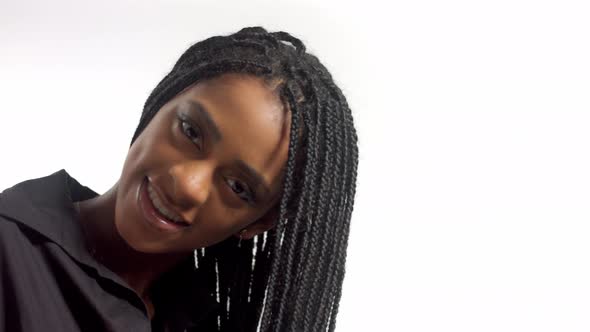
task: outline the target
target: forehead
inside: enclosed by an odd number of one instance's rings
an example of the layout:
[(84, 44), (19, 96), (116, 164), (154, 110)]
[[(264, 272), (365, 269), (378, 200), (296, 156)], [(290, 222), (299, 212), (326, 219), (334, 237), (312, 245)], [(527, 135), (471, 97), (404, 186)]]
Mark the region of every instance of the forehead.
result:
[(191, 88), (188, 92), (188, 97), (201, 98), (216, 104), (220, 108), (219, 111), (226, 111), (233, 112), (232, 116), (241, 116), (244, 120), (251, 119), (253, 124), (260, 121), (264, 122), (269, 121), (266, 125), (282, 126), (285, 116), (284, 107), (277, 93), (266, 84), (263, 79), (253, 76), (241, 74), (225, 74), (215, 78), (200, 82)]
[(226, 74), (215, 78), (200, 82), (183, 93), (183, 98), (187, 101), (197, 102), (201, 104), (219, 130), (221, 138), (216, 146), (217, 152), (226, 158), (241, 160), (257, 171), (270, 186), (272, 190), (280, 185), (281, 173), (287, 160), (290, 122), (290, 117), (277, 93), (267, 86), (261, 78), (239, 74)]

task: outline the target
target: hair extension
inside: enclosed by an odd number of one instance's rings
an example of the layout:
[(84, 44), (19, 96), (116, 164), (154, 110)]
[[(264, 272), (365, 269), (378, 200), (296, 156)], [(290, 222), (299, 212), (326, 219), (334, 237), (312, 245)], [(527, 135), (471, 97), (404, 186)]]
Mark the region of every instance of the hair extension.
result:
[(206, 328), (221, 331), (334, 331), (344, 276), (349, 229), (355, 194), (358, 157), (357, 138), (351, 111), (341, 90), (337, 87), (328, 71), (314, 55), (306, 52), (305, 46), (300, 40), (285, 32), (269, 32), (261, 27), (249, 27), (227, 36), (215, 36), (192, 45), (179, 58), (169, 74), (165, 76), (148, 97), (132, 140), (131, 145), (163, 105), (190, 85), (227, 73), (240, 73), (262, 77), (267, 83), (278, 82), (276, 90), (292, 117), (288, 157), (282, 196), (279, 205), (279, 217), (275, 227), (251, 240), (239, 240), (232, 237), (213, 246), (196, 251), (197, 270), (204, 276), (202, 281), (210, 294), (216, 297), (220, 305), (215, 318)]

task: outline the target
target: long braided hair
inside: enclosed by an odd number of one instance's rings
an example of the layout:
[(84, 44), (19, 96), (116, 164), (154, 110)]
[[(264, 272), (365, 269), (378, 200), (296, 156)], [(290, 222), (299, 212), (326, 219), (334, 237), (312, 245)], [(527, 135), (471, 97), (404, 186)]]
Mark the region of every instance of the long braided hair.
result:
[(261, 27), (249, 27), (227, 36), (215, 36), (194, 44), (183, 53), (171, 71), (157, 86), (146, 101), (139, 124), (132, 139), (131, 145), (162, 106), (185, 88), (199, 81), (232, 72), (254, 75), (267, 81), (280, 82), (277, 90), (283, 103), (287, 105), (292, 117), (288, 157), (278, 220), (274, 228), (249, 240), (239, 240), (233, 237), (213, 246), (195, 250), (196, 269), (205, 276), (204, 283), (209, 293), (217, 298), (220, 306), (211, 328), (220, 331), (334, 331), (344, 275), (349, 228), (355, 193), (358, 157), (357, 138), (350, 109), (342, 92), (335, 84), (329, 72), (314, 55), (307, 53), (304, 44), (298, 39), (283, 31), (270, 33)]

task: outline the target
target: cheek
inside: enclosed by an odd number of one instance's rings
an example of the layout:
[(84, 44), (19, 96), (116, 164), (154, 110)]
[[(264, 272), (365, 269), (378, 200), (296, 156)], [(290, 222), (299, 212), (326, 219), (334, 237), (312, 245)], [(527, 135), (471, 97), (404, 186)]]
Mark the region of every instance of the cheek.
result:
[(231, 234), (238, 231), (246, 225), (248, 221), (248, 215), (242, 211), (236, 209), (230, 208), (225, 205), (219, 204), (212, 205), (203, 210), (199, 222), (201, 223), (214, 233), (226, 233)]

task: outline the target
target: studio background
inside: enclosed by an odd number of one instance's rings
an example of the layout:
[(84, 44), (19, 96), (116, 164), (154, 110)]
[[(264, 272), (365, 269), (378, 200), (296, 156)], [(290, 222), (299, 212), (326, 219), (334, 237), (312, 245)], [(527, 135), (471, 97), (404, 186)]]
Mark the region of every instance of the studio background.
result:
[(353, 215), (346, 276), (336, 331), (519, 331), (590, 331), (590, 61), (590, 11), (585, 1), (335, 1), (100, 1), (0, 1), (0, 191), (24, 180), (45, 176), (63, 168), (82, 183), (102, 194), (117, 181), (144, 103), (152, 89), (166, 75), (182, 52), (195, 42), (214, 35), (232, 33), (246, 26), (262, 25), (270, 31), (285, 30), (296, 36), (326, 65), (350, 102), (359, 136), (360, 158), (356, 206)]

